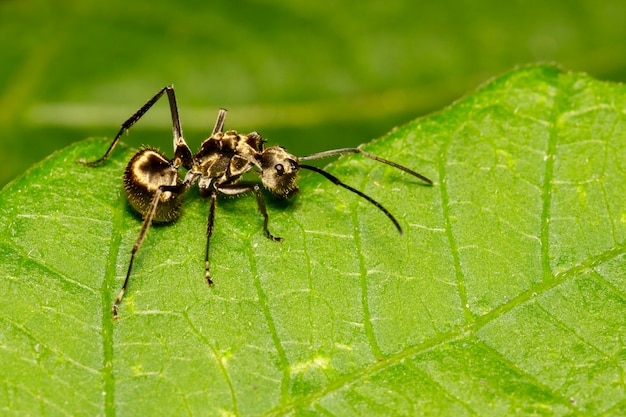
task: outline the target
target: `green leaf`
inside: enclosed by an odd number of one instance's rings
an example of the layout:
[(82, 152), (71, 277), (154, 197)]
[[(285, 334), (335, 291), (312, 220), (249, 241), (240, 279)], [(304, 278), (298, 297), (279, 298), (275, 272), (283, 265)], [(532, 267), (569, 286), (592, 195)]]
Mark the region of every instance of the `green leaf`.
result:
[[(428, 415), (616, 415), (625, 414), (626, 265), (624, 240), (626, 236), (626, 88), (548, 66), (535, 66), (508, 73), (440, 113), (413, 122), (366, 146), (366, 150), (417, 170), (436, 181), (432, 188), (390, 167), (351, 154), (328, 166), (330, 172), (376, 199), (396, 215), (406, 234), (400, 237), (385, 215), (362, 199), (310, 172), (302, 175), (299, 195), (291, 203), (269, 202), (270, 230), (285, 240), (278, 244), (264, 237), (253, 197), (219, 200), (211, 252), (214, 288), (205, 284), (203, 256), (208, 205), (195, 189), (188, 193), (181, 218), (175, 224), (152, 227), (141, 249), (117, 322), (112, 321), (111, 304), (122, 283), (141, 221), (126, 204), (120, 176), (133, 151), (122, 146), (103, 167), (89, 168), (77, 164), (75, 159), (100, 157), (109, 140), (84, 141), (57, 153), (5, 188), (0, 195), (1, 236), (0, 327), (0, 406), (3, 411), (29, 415)], [(196, 148), (200, 139), (186, 139)]]

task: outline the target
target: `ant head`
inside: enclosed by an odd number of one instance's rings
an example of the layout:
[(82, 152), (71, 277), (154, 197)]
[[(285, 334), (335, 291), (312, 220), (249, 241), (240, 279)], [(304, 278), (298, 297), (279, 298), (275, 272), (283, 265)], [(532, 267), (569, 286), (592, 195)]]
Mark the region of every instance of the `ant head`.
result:
[(283, 198), (289, 198), (298, 192), (297, 178), (297, 174), (299, 167), (298, 158), (287, 152), (284, 148), (277, 146), (273, 146), (264, 150), (258, 157), (261, 169), (261, 177), (263, 185), (275, 196)]

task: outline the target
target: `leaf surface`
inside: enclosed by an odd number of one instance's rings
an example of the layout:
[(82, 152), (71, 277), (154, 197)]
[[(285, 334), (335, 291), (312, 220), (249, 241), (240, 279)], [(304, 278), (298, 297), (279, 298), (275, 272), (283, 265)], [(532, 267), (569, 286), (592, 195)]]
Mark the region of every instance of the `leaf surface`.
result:
[(285, 239), (281, 244), (268, 240), (261, 231), (262, 221), (252, 197), (219, 200), (211, 252), (214, 288), (208, 288), (203, 277), (207, 203), (194, 189), (186, 196), (183, 214), (175, 224), (152, 227), (138, 255), (119, 321), (112, 321), (110, 306), (122, 283), (141, 222), (125, 201), (120, 175), (134, 151), (121, 145), (105, 165), (87, 169), (74, 161), (101, 156), (109, 140), (84, 141), (56, 153), (7, 186), (0, 194), (0, 254), (0, 407), (17, 413), (49, 415), (464, 415), (614, 415), (626, 412), (624, 376), (626, 189), (624, 182), (626, 147), (626, 88), (545, 65), (516, 70), (495, 80), (440, 113), (410, 123), (367, 145), (366, 150), (414, 169), (435, 180), (432, 188), (390, 167), (351, 154), (330, 165), (327, 170), (376, 199), (396, 215), (405, 232), (401, 237), (383, 214), (362, 199), (312, 173), (302, 174), (299, 196), (289, 203), (268, 202), (271, 232)]

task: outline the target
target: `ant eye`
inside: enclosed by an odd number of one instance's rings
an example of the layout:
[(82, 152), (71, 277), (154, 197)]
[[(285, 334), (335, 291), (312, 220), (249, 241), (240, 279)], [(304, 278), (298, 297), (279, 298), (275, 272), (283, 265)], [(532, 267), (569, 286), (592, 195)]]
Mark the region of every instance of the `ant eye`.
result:
[(284, 172), (284, 166), (281, 164), (276, 164), (275, 167), (276, 170), (279, 175), (282, 175)]

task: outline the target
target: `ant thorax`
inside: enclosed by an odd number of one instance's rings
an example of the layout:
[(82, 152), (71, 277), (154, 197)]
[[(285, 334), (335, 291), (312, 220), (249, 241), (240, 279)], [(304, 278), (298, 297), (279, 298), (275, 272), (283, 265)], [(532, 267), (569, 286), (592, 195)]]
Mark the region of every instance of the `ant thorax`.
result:
[(256, 156), (260, 151), (263, 140), (258, 134), (254, 132), (247, 135), (239, 134), (233, 130), (223, 132), (217, 132), (203, 142), (200, 150), (193, 158), (193, 164), (190, 171), (199, 176), (198, 186), (204, 195), (213, 185), (222, 185), (233, 184), (239, 181), (242, 175), (251, 170), (256, 164)]

